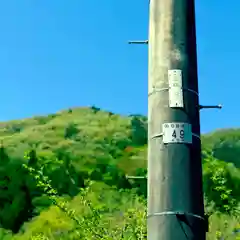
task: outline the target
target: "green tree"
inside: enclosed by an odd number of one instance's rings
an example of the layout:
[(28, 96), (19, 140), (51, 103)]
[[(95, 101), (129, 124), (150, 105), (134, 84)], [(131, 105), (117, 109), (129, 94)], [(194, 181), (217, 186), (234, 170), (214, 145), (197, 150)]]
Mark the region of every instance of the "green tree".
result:
[(147, 144), (148, 135), (147, 128), (147, 124), (145, 120), (144, 122), (144, 119), (140, 117), (134, 116), (131, 121), (132, 133), (132, 140), (134, 145), (143, 145)]

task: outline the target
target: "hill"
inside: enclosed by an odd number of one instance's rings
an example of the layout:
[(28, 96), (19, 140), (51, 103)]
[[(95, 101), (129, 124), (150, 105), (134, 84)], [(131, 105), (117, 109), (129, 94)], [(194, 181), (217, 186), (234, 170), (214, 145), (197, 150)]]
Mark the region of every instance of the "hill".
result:
[[(0, 139), (2, 143), (0, 150), (0, 220), (1, 226), (0, 239), (131, 239), (146, 239), (146, 180), (127, 180), (126, 175), (146, 175), (147, 147), (147, 118), (139, 115), (122, 116), (92, 107), (90, 108), (73, 108), (46, 116), (37, 116), (32, 118), (0, 123)], [(208, 235), (209, 240), (216, 239), (216, 234), (226, 236), (230, 239), (236, 239), (237, 235), (232, 233), (240, 224), (238, 213), (240, 198), (240, 162), (238, 158), (240, 135), (240, 129), (228, 129), (202, 136), (203, 148), (204, 187), (206, 206), (206, 210), (210, 216), (210, 231)]]

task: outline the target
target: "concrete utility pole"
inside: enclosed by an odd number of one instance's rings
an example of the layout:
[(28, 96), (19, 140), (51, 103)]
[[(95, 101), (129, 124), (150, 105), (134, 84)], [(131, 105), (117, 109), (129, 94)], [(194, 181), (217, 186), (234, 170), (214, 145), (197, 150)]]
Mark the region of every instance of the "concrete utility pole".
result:
[(148, 128), (149, 134), (148, 157), (148, 240), (204, 240), (206, 233), (206, 222), (204, 216), (204, 211), (202, 181), (201, 151), (199, 111), (203, 107), (199, 105), (197, 67), (196, 44), (195, 15), (194, 0), (150, 0), (149, 40), (148, 38), (149, 52), (149, 94), (148, 116), (149, 124)]

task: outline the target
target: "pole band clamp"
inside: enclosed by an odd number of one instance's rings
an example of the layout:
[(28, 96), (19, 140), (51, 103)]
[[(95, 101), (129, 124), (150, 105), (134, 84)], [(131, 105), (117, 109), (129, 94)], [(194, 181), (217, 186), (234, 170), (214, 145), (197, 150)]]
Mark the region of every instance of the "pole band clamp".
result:
[[(153, 135), (150, 139), (154, 139), (159, 138), (163, 136), (163, 133), (161, 133)], [(200, 139), (200, 136), (198, 134), (192, 133), (192, 136), (197, 138)]]
[[(153, 95), (155, 93), (159, 92), (168, 91), (169, 90), (169, 86), (168, 88), (163, 88), (159, 89), (157, 88), (153, 88), (153, 92), (152, 90), (148, 95), (149, 96)], [(197, 92), (194, 90), (186, 88), (180, 88), (183, 89), (185, 91), (191, 92), (198, 96), (199, 96), (198, 92)]]
[(181, 215), (186, 215), (197, 218), (203, 221), (206, 221), (206, 218), (196, 214), (186, 212), (180, 211), (164, 211), (166, 212), (155, 213), (148, 215), (147, 218), (159, 216), (170, 215), (176, 215), (174, 216)]

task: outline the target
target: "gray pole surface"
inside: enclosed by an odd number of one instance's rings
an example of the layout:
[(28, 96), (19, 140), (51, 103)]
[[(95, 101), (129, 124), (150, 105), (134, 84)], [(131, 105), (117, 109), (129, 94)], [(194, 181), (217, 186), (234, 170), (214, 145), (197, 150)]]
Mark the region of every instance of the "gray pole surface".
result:
[(196, 42), (195, 17), (194, 0), (150, 0), (149, 41), (149, 53), (148, 118), (149, 124), (148, 128), (149, 134), (148, 157), (148, 240), (204, 240), (206, 235), (205, 228), (202, 183), (201, 149), (200, 134), (197, 65)]

